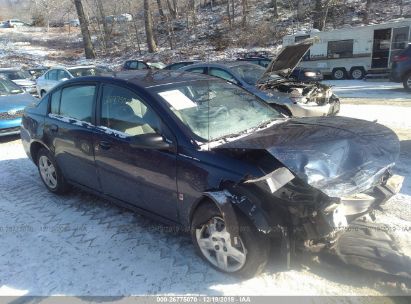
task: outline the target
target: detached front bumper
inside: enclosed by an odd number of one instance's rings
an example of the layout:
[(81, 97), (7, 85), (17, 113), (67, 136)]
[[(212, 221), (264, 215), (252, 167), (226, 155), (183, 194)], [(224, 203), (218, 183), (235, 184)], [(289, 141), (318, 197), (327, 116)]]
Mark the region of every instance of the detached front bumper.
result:
[(335, 238), (337, 232), (341, 231), (347, 228), (349, 223), (362, 216), (368, 214), (377, 209), (380, 209), (383, 204), (393, 196), (399, 192), (403, 183), (404, 177), (397, 175), (393, 175), (384, 182), (363, 193), (358, 194), (348, 197), (344, 197), (327, 206), (321, 210), (304, 225), (307, 235), (307, 239), (317, 240), (324, 239), (331, 240)]

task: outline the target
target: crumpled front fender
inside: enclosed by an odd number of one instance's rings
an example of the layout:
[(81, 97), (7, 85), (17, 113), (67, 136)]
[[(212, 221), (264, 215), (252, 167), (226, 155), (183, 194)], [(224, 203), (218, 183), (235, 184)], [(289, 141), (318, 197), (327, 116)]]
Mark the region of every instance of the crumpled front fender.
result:
[(245, 196), (237, 196), (226, 190), (221, 191), (205, 192), (204, 195), (213, 201), (219, 209), (226, 224), (226, 229), (231, 235), (233, 244), (236, 244), (236, 237), (238, 237), (240, 233), (240, 229), (237, 215), (234, 209), (237, 209), (254, 224), (257, 230), (265, 234), (269, 234), (279, 227), (279, 222), (277, 221), (273, 222), (269, 215), (258, 204), (254, 203), (248, 198)]
[(232, 204), (232, 195), (227, 191), (216, 191), (214, 192), (205, 192), (204, 195), (213, 201), (219, 209), (223, 217), (225, 223), (226, 229), (230, 234), (231, 240), (232, 245), (234, 246), (238, 244), (238, 237), (240, 236), (239, 231), (239, 226), (236, 214)]

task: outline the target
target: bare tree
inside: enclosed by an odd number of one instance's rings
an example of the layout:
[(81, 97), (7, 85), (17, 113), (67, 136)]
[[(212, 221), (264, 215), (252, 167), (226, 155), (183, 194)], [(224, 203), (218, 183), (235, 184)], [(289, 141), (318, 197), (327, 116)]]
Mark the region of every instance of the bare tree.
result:
[(365, 10), (363, 16), (363, 22), (366, 24), (370, 23), (369, 22), (369, 18), (371, 14), (370, 14), (371, 12), (372, 0), (366, 0)]
[(88, 26), (88, 21), (85, 15), (83, 5), (81, 0), (73, 0), (75, 5), (80, 25), (83, 41), (85, 51), (85, 55), (87, 59), (91, 59), (95, 58), (95, 54)]
[(144, 13), (145, 27), (147, 42), (148, 50), (151, 54), (152, 53), (157, 51), (157, 47), (154, 39), (153, 30), (153, 26), (152, 22), (151, 13), (149, 2), (149, 0), (144, 0)]
[(230, 9), (230, 0), (225, 0), (227, 1), (226, 6), (227, 4), (226, 9), (227, 15), (229, 23), (230, 28), (232, 28), (232, 23)]
[(178, 13), (177, 2), (176, 0), (172, 0), (172, 2), (169, 1), (171, 0), (166, 0), (168, 9), (170, 13), (170, 14), (174, 20), (177, 17)]
[(248, 5), (248, 1), (247, 0), (243, 0), (241, 1), (242, 7), (242, 26), (245, 27), (247, 22)]
[(324, 0), (326, 1), (319, 0), (315, 0), (314, 18), (313, 27), (314, 28), (322, 31), (325, 27), (328, 15), (328, 12), (330, 8), (334, 3), (335, 0)]
[(56, 3), (56, 1), (50, 0), (34, 0), (33, 3), (34, 6), (33, 11), (37, 14), (44, 18), (45, 24), (47, 27), (47, 31), (49, 31), (50, 26), (51, 16), (56, 14), (55, 13), (60, 9), (61, 9), (61, 3)]
[(98, 20), (101, 25), (102, 23), (104, 35), (104, 40), (106, 47), (107, 45), (107, 44), (110, 39), (110, 31), (107, 22), (106, 15), (102, 0), (95, 0), (98, 11), (98, 16), (99, 16)]
[(165, 18), (164, 10), (163, 9), (161, 0), (157, 0), (157, 4), (159, 13), (162, 20), (166, 19)]
[(278, 1), (276, 0), (271, 0), (271, 5), (273, 9), (273, 14), (274, 18), (277, 18), (278, 16)]

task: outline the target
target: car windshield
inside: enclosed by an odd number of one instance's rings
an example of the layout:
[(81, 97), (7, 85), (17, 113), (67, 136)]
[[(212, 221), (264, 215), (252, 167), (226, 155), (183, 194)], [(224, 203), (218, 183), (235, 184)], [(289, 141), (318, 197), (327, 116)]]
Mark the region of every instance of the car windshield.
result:
[(0, 77), (0, 95), (7, 95), (23, 93), (23, 90), (18, 86), (12, 82), (5, 79), (1, 79)]
[(70, 72), (74, 77), (91, 76), (98, 76), (105, 72), (101, 69), (96, 67), (89, 67), (87, 68), (74, 68), (68, 69)]
[(283, 117), (279, 113), (260, 100), (259, 98), (238, 87), (228, 82), (208, 80), (180, 84), (176, 86), (158, 89), (157, 93), (165, 100), (168, 106), (181, 122), (185, 124), (201, 141), (205, 142), (227, 137), (238, 135), (244, 132), (264, 125)]
[(28, 79), (32, 78), (31, 77), (31, 75), (26, 71), (18, 70), (14, 70), (16, 71), (0, 71), (0, 75), (4, 75), (6, 77), (11, 80)]
[(252, 85), (256, 85), (257, 81), (260, 79), (263, 74), (265, 70), (266, 69), (258, 65), (250, 64), (246, 64), (248, 65), (240, 65), (232, 67), (231, 70), (232, 70), (237, 74), (248, 84)]
[(240, 65), (231, 68), (234, 72), (238, 74), (246, 83), (252, 85), (256, 85), (259, 80), (261, 82), (270, 80), (271, 81), (275, 81), (282, 80), (285, 78), (282, 76), (277, 74), (271, 73), (266, 76), (262, 79), (260, 80), (260, 79), (263, 75), (266, 69), (266, 68), (263, 67), (258, 65)]

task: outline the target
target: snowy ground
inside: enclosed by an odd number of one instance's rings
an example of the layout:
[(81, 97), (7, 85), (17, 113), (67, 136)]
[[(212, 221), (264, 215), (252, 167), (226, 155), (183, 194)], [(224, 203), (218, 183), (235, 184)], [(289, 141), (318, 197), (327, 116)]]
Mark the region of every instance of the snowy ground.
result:
[(368, 102), (372, 102), (376, 100), (381, 101), (386, 101), (387, 103), (400, 102), (411, 105), (411, 93), (404, 90), (402, 83), (397, 83), (385, 81), (349, 80), (328, 80), (322, 82), (332, 86), (334, 91), (340, 98), (349, 99), (353, 102), (358, 102), (360, 98), (362, 104), (364, 99)]
[[(388, 284), (379, 275), (306, 261), (300, 269), (284, 271), (273, 256), (265, 272), (254, 279), (243, 281), (217, 272), (207, 265), (195, 254), (188, 236), (171, 233), (163, 226), (125, 210), (99, 198), (77, 190), (63, 197), (58, 197), (46, 191), (33, 164), (26, 158), (19, 140), (15, 137), (0, 139), (0, 295), (111, 295), (174, 294), (242, 295), (379, 295), (411, 294), (403, 285)], [(401, 157), (396, 170), (407, 177), (402, 191), (388, 203), (386, 215), (378, 214), (380, 220), (397, 228), (395, 232), (405, 251), (410, 253), (411, 243), (410, 231), (402, 228), (411, 226), (411, 138), (403, 137)], [(343, 105), (341, 114), (369, 119), (384, 118), (383, 113), (389, 113), (382, 122), (392, 126), (398, 131), (411, 134), (411, 123), (401, 107)], [(389, 119), (395, 112), (401, 122), (397, 124), (396, 119)]]

